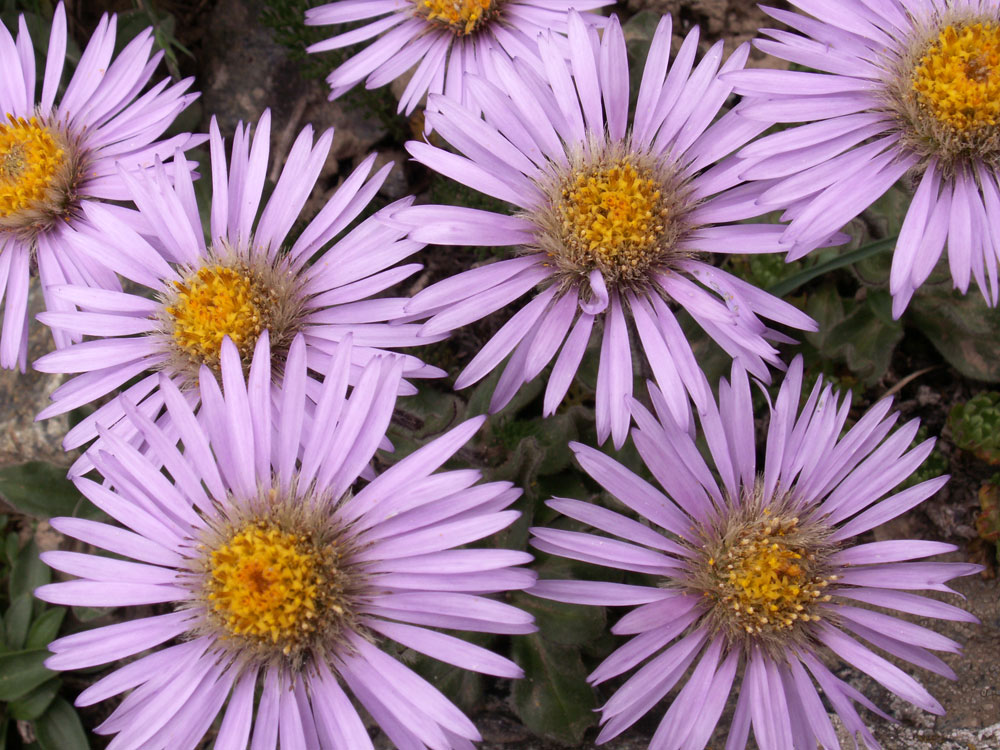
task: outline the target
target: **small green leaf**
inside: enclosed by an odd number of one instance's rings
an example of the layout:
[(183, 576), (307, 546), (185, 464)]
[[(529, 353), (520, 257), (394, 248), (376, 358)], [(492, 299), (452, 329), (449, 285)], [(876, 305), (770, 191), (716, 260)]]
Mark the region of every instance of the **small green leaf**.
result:
[(927, 337), (948, 363), (966, 377), (992, 383), (1000, 382), (1000, 311), (987, 306), (978, 291), (972, 290), (967, 295), (930, 287), (920, 290), (911, 303), (908, 317)]
[(115, 608), (107, 607), (99, 607), (73, 606), (72, 608), (74, 617), (82, 623), (91, 622), (107, 615)]
[(74, 708), (64, 698), (58, 697), (52, 703), (49, 708), (35, 723), (34, 727), (38, 743), (42, 750), (89, 750), (89, 744), (80, 719)]
[(54, 678), (44, 683), (24, 696), (8, 704), (8, 710), (15, 719), (29, 721), (34, 720), (41, 716), (51, 704), (60, 689), (61, 683), (60, 679)]
[(4, 615), (5, 639), (8, 649), (15, 651), (23, 650), (25, 643), (31, 621), (32, 609), (34, 601), (30, 593), (24, 593), (14, 599)]
[(20, 546), (18, 534), (14, 532), (10, 532), (6, 537), (4, 544), (4, 553), (7, 564), (12, 565), (17, 557)]
[(80, 515), (91, 518), (102, 518), (100, 511), (85, 501), (71, 481), (66, 478), (66, 467), (40, 461), (33, 461), (0, 468), (0, 496), (22, 513), (43, 519), (59, 516)]
[(569, 744), (579, 744), (586, 730), (596, 722), (594, 692), (586, 682), (587, 672), (577, 650), (547, 641), (536, 633), (514, 639), (514, 658), (525, 671), (525, 677), (514, 682), (512, 694), (515, 709), (519, 717), (528, 728), (537, 734)]
[(38, 586), (51, 582), (51, 569), (40, 560), (37, 544), (32, 538), (18, 553), (12, 567), (9, 584), (9, 591), (12, 601), (25, 594), (30, 596)]
[(834, 283), (825, 283), (809, 293), (806, 299), (805, 312), (813, 318), (818, 324), (818, 330), (814, 332), (806, 332), (805, 337), (808, 342), (821, 352), (829, 349), (829, 340), (830, 332), (845, 318), (844, 302)]
[(45, 648), (50, 642), (56, 638), (66, 612), (66, 607), (52, 607), (44, 611), (31, 625), (25, 645), (29, 649)]
[(864, 301), (857, 303), (844, 319), (831, 330), (826, 338), (825, 356), (840, 356), (844, 358), (848, 366), (857, 377), (871, 386), (886, 374), (894, 349), (904, 334), (901, 323), (891, 318), (891, 298), (886, 290), (871, 290)]
[(852, 251), (841, 254), (829, 261), (810, 267), (791, 277), (780, 282), (767, 291), (778, 297), (784, 297), (810, 281), (831, 271), (846, 267), (879, 253), (885, 252), (895, 247), (897, 237), (890, 237), (885, 239), (876, 241)]
[(606, 626), (605, 608), (601, 607), (563, 603), (539, 598), (518, 592), (513, 595), (512, 603), (519, 608), (533, 615), (542, 636), (553, 643), (569, 646), (581, 646), (598, 638), (604, 633)]
[(10, 701), (22, 697), (55, 675), (56, 673), (44, 667), (44, 662), (51, 654), (45, 649), (31, 650), (0, 654), (0, 701)]

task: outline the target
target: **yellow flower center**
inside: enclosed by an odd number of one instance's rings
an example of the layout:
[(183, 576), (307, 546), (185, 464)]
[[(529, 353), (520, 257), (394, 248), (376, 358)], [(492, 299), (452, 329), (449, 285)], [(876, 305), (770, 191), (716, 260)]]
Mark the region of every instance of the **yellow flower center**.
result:
[(58, 138), (47, 128), (39, 124), (35, 116), (27, 120), (7, 114), (7, 123), (0, 124), (0, 218), (9, 217), (20, 211), (36, 207), (46, 200), (48, 188), (57, 172), (64, 163), (65, 155)]
[(557, 211), (562, 228), (563, 240), (570, 262), (581, 267), (597, 267), (610, 281), (622, 278), (630, 280), (641, 277), (660, 256), (660, 240), (671, 213), (664, 203), (659, 183), (648, 168), (636, 165), (626, 156), (608, 164), (601, 164), (574, 171), (565, 181)]
[(259, 521), (235, 533), (229, 541), (212, 552), (208, 584), (208, 598), (230, 634), (272, 643), (282, 643), (284, 653), (289, 654), (294, 646), (316, 629), (317, 605), (322, 596), (320, 589), (325, 582), (319, 552), (308, 539), (282, 530), (272, 523)]
[(714, 578), (718, 605), (726, 610), (726, 618), (734, 625), (749, 634), (772, 633), (792, 628), (797, 621), (807, 622), (821, 618), (810, 611), (814, 602), (830, 600), (821, 593), (832, 578), (816, 576), (814, 563), (807, 551), (793, 542), (798, 518), (785, 519), (769, 519), (746, 529), (715, 558), (707, 560)]
[(497, 0), (415, 0), (418, 12), (430, 21), (436, 22), (447, 26), (458, 36), (465, 36), (471, 34), (493, 15)]
[(213, 367), (218, 365), (222, 340), (229, 335), (244, 360), (250, 356), (262, 331), (270, 326), (271, 314), (277, 298), (276, 292), (267, 288), (247, 267), (231, 267), (218, 264), (204, 267), (182, 281), (174, 282), (175, 299), (164, 309), (170, 321), (174, 343), (191, 358)]
[(913, 73), (912, 84), (920, 102), (941, 123), (960, 133), (996, 127), (1000, 119), (1000, 25), (989, 21), (962, 25), (948, 25), (939, 34), (937, 39), (920, 59)]

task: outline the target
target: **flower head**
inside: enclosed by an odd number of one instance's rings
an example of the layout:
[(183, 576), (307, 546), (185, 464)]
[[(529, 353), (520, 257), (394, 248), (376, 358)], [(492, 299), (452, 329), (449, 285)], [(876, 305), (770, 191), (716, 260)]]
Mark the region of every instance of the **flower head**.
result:
[[(348, 177), (314, 219), (291, 241), (291, 231), (327, 157), (333, 130), (323, 133), (314, 145), (311, 127), (304, 129), (294, 143), (277, 184), (256, 222), (268, 161), (269, 113), (265, 113), (251, 142), (248, 129), (237, 127), (228, 172), (222, 139), (214, 121), (211, 128), (212, 196), (210, 236), (206, 242), (189, 173), (182, 155), (175, 156), (173, 175), (161, 164), (141, 178), (123, 174), (143, 218), (153, 227), (157, 248), (131, 229), (112, 231), (111, 216), (103, 206), (87, 206), (86, 212), (96, 231), (80, 230), (69, 238), (85, 252), (104, 254), (111, 269), (152, 291), (153, 295), (92, 290), (71, 284), (52, 291), (80, 309), (63, 312), (47, 311), (38, 318), (55, 329), (93, 338), (40, 358), (34, 366), (41, 371), (83, 373), (52, 393), (53, 403), (38, 416), (43, 418), (64, 412), (112, 391), (139, 374), (147, 373), (127, 394), (151, 414), (163, 406), (155, 370), (163, 370), (180, 388), (194, 389), (204, 365), (219, 375), (221, 343), (227, 336), (240, 352), (246, 369), (262, 333), (267, 329), (278, 378), (294, 336), (303, 333), (312, 367), (321, 369), (344, 336), (353, 334), (351, 383), (365, 363), (388, 347), (425, 343), (413, 325), (389, 325), (386, 321), (403, 316), (404, 298), (366, 299), (405, 279), (421, 267), (417, 264), (391, 267), (423, 246), (375, 219), (365, 220), (339, 241), (325, 247), (364, 210), (392, 167), (388, 164), (369, 179), (376, 156), (370, 156)], [(113, 401), (101, 407), (67, 434), (65, 445), (72, 448), (96, 437), (98, 423), (109, 428), (124, 415), (121, 406)], [(434, 377), (440, 372), (409, 355), (403, 357), (405, 377)], [(128, 420), (119, 429), (134, 432)]]
[(76, 699), (84, 706), (130, 691), (97, 731), (116, 735), (115, 747), (170, 748), (196, 746), (221, 712), (216, 747), (245, 746), (252, 732), (254, 746), (315, 747), (363, 750), (374, 746), (347, 694), (352, 693), (398, 747), (470, 747), (477, 730), (440, 692), (380, 648), (389, 641), (461, 667), (510, 678), (522, 675), (517, 665), (485, 649), (426, 627), (521, 634), (534, 630), (529, 614), (479, 594), (526, 588), (534, 582), (534, 573), (514, 566), (532, 559), (527, 553), (500, 549), (453, 549), (506, 528), (519, 514), (505, 509), (521, 493), (505, 482), (476, 485), (477, 471), (434, 472), (481, 426), (482, 418), (467, 421), (402, 460), (360, 488), (356, 481), (382, 440), (393, 410), (404, 364), (398, 356), (370, 357), (350, 395), (346, 395), (352, 352), (350, 336), (340, 345), (316, 389), (307, 388), (307, 346), (301, 333), (291, 342), (282, 388), (272, 398), (269, 343), (266, 331), (259, 339), (247, 379), (237, 345), (226, 339), (221, 348), (222, 391), (206, 365), (199, 383), (201, 404), (196, 411), (170, 378), (160, 373), (160, 387), (172, 418), (170, 431), (158, 426), (125, 398), (121, 404), (150, 448), (144, 455), (111, 433), (92, 458), (105, 483), (76, 479), (81, 492), (126, 528), (72, 518), (52, 519), (60, 532), (113, 553), (118, 557), (58, 551), (44, 553), (46, 563), (79, 579), (42, 586), (35, 594), (46, 601), (101, 606), (161, 605), (158, 613), (54, 640), (48, 665), (55, 670), (101, 665), (153, 650), (97, 681)]
[(742, 150), (748, 162), (742, 176), (766, 181), (770, 189), (759, 198), (764, 207), (781, 207), (795, 201), (784, 242), (805, 244), (798, 249), (789, 246), (791, 260), (807, 252), (809, 239), (841, 227), (874, 202), (904, 175), (916, 187), (896, 243), (890, 278), (894, 315), (901, 315), (916, 289), (927, 279), (946, 247), (954, 285), (964, 293), (974, 277), (988, 303), (996, 305), (999, 294), (995, 241), (1000, 225), (1000, 11), (995, 0), (947, 3), (929, 0), (902, 3), (855, 0), (845, 12), (792, 0), (816, 18), (770, 8), (767, 13), (799, 32), (764, 30), (772, 39), (756, 42), (764, 52), (824, 72), (742, 71), (727, 77), (746, 98), (737, 110), (746, 117), (770, 121), (810, 123), (770, 135)]
[[(341, 48), (377, 37), (376, 41), (335, 69), (327, 78), (332, 90), (330, 98), (335, 99), (365, 79), (367, 88), (382, 87), (417, 66), (400, 99), (398, 111), (409, 115), (427, 93), (444, 94), (459, 101), (469, 102), (467, 75), (481, 72), (491, 49), (501, 49), (511, 55), (524, 55), (541, 68), (534, 39), (548, 29), (565, 35), (568, 9), (587, 10), (609, 5), (613, 0), (453, 0), (391, 0), (379, 3), (360, 3), (353, 0), (338, 0), (306, 11), (306, 24), (326, 25), (375, 20), (310, 46), (308, 52), (323, 52)], [(606, 19), (594, 14), (585, 14), (586, 22), (595, 27), (603, 26)]]
[[(203, 138), (186, 133), (157, 141), (176, 116), (198, 96), (184, 93), (192, 78), (167, 87), (166, 79), (140, 96), (164, 53), (152, 55), (153, 39), (151, 28), (140, 33), (113, 59), (117, 18), (102, 17), (60, 99), (57, 94), (62, 78), (67, 39), (65, 9), (61, 2), (54, 11), (40, 100), (35, 96), (35, 57), (25, 21), (21, 17), (16, 40), (0, 22), (0, 70), (5, 82), (0, 91), (0, 297), (6, 299), (0, 343), (0, 367), (25, 369), (27, 352), (27, 308), (30, 268), (37, 265), (47, 308), (68, 310), (67, 302), (53, 298), (51, 286), (68, 283), (120, 290), (118, 279), (99, 256), (83, 252), (66, 243), (66, 235), (89, 224), (84, 208), (101, 200), (127, 201), (128, 192), (118, 170), (135, 170), (198, 144)], [(135, 224), (134, 213), (120, 206), (107, 208), (111, 224)], [(56, 346), (65, 346), (74, 338), (70, 333), (55, 331)]]
[(803, 362), (799, 356), (792, 364), (771, 411), (762, 468), (757, 465), (750, 383), (744, 370), (734, 363), (731, 383), (721, 382), (718, 407), (714, 403), (699, 417), (714, 468), (703, 459), (692, 432), (676, 424), (656, 387), (650, 387), (656, 416), (635, 402), (635, 447), (662, 490), (596, 450), (575, 443), (572, 447), (583, 470), (649, 525), (589, 503), (557, 497), (550, 506), (602, 533), (536, 528), (532, 545), (543, 552), (657, 577), (655, 585), (548, 580), (531, 589), (534, 595), (566, 602), (638, 606), (619, 620), (612, 632), (636, 637), (609, 656), (589, 678), (598, 684), (644, 663), (603, 706), (601, 742), (621, 733), (666, 696), (691, 671), (664, 716), (651, 747), (704, 749), (722, 712), (741, 665), (745, 668), (727, 748), (744, 748), (751, 727), (760, 749), (841, 747), (816, 685), (850, 732), (874, 749), (879, 746), (853, 706), (855, 702), (884, 716), (872, 703), (827, 668), (830, 652), (921, 709), (942, 714), (942, 707), (917, 681), (869, 647), (953, 679), (953, 670), (927, 649), (956, 652), (958, 643), (882, 610), (974, 622), (976, 617), (950, 604), (913, 594), (912, 590), (950, 591), (945, 582), (982, 569), (975, 564), (909, 561), (955, 550), (954, 545), (914, 540), (851, 544), (852, 539), (918, 505), (948, 481), (945, 475), (888, 496), (931, 453), (933, 439), (908, 450), (919, 426), (915, 419), (889, 435), (897, 416), (889, 414), (891, 399), (881, 401), (844, 432), (851, 404), (820, 379), (799, 410)]
[(774, 252), (783, 228), (765, 224), (729, 223), (758, 215), (754, 200), (763, 188), (740, 184), (730, 153), (767, 126), (728, 113), (715, 120), (731, 89), (716, 73), (742, 68), (750, 48), (743, 46), (723, 65), (720, 42), (695, 66), (699, 30), (691, 31), (668, 70), (672, 22), (665, 16), (654, 35), (639, 91), (634, 122), (628, 123), (629, 77), (625, 41), (615, 16), (599, 41), (577, 13), (569, 14), (570, 66), (566, 64), (552, 33), (539, 38), (539, 49), (545, 65), (543, 77), (521, 59), (491, 58), (496, 85), (476, 76), (468, 79), (486, 119), (446, 98), (430, 97), (427, 121), (463, 155), (413, 141), (407, 146), (415, 158), (444, 175), (516, 206), (513, 216), (457, 207), (417, 206), (398, 210), (390, 218), (411, 228), (411, 238), (443, 244), (493, 244), (513, 247), (516, 257), (461, 273), (421, 291), (406, 309), (416, 317), (431, 317), (422, 332), (436, 335), (493, 313), (533, 290), (538, 292), (483, 348), (456, 381), (457, 388), (477, 382), (513, 352), (490, 407), (500, 409), (524, 383), (538, 375), (563, 345), (548, 382), (543, 410), (550, 415), (564, 398), (594, 330), (603, 327), (596, 405), (598, 439), (612, 435), (618, 447), (625, 441), (630, 418), (624, 397), (631, 393), (633, 376), (628, 320), (632, 320), (639, 344), (678, 421), (686, 421), (688, 392), (700, 407), (710, 399), (693, 354), (674, 312), (682, 306), (721, 347), (761, 378), (768, 378), (768, 364), (781, 364), (770, 341), (787, 340), (764, 325), (762, 317), (800, 328), (811, 329), (815, 324), (798, 310), (711, 265), (702, 255), (712, 252)]

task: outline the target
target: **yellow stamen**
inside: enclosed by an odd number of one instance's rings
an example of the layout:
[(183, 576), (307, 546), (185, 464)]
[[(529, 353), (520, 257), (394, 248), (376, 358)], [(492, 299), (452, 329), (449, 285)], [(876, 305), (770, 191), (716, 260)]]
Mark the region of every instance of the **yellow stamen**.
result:
[(807, 607), (811, 608), (831, 577), (817, 576), (806, 550), (795, 545), (789, 538), (798, 522), (797, 518), (787, 520), (775, 519), (746, 529), (738, 541), (734, 540), (722, 554), (720, 562), (725, 564), (723, 569), (710, 563), (710, 569), (716, 577), (720, 605), (733, 612), (734, 626), (750, 632), (751, 627), (755, 632), (788, 630), (798, 621), (808, 622), (816, 617), (803, 612)]
[(668, 217), (662, 203), (660, 187), (648, 169), (637, 167), (626, 157), (613, 163), (578, 171), (563, 188), (561, 202), (558, 209), (568, 250), (575, 255), (574, 261), (586, 266), (590, 262), (612, 277), (631, 278), (645, 271), (658, 253), (658, 241)]
[(465, 36), (471, 34), (491, 16), (495, 8), (496, 0), (416, 0), (417, 9), (419, 13), (429, 20), (446, 25), (458, 36)]
[(997, 126), (1000, 121), (1000, 24), (989, 22), (961, 25), (948, 25), (939, 34), (937, 39), (921, 58), (913, 73), (912, 84), (920, 102), (940, 122), (961, 133)]
[(275, 643), (282, 642), (286, 653), (300, 640), (314, 630), (319, 587), (324, 583), (318, 551), (306, 538), (283, 531), (271, 523), (260, 521), (234, 534), (228, 542), (212, 552), (208, 590), (214, 611), (222, 618), (228, 631), (234, 636), (250, 637)]
[(229, 335), (244, 359), (250, 356), (262, 331), (268, 327), (270, 313), (276, 297), (274, 292), (265, 288), (248, 270), (219, 265), (202, 268), (182, 281), (174, 282), (176, 298), (165, 310), (172, 322), (172, 335), (177, 346), (189, 355), (210, 366), (218, 364), (222, 340)]
[(64, 162), (65, 154), (57, 139), (49, 129), (39, 124), (35, 116), (27, 120), (7, 114), (7, 123), (0, 124), (0, 217), (9, 217), (17, 212), (35, 207), (46, 199), (46, 193), (55, 175)]

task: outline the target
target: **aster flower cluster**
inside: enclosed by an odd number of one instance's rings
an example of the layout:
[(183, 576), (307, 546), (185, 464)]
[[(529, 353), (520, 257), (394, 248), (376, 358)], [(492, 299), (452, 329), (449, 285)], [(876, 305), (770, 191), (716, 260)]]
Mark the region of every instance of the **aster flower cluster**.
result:
[[(51, 287), (69, 282), (113, 291), (121, 286), (98, 252), (71, 244), (68, 238), (74, 229), (96, 229), (84, 212), (99, 201), (124, 201), (130, 196), (121, 175), (197, 145), (205, 138), (185, 132), (166, 139), (160, 138), (176, 116), (198, 96), (184, 93), (192, 83), (191, 78), (169, 85), (166, 79), (140, 94), (152, 78), (163, 53), (152, 54), (152, 29), (145, 30), (128, 43), (117, 57), (113, 56), (116, 34), (116, 19), (102, 18), (65, 89), (61, 92), (67, 41), (65, 8), (60, 2), (54, 13), (43, 74), (41, 96), (36, 98), (36, 60), (27, 27), (22, 17), (16, 38), (0, 23), (0, 67), (3, 79), (0, 98), (0, 300), (5, 300), (0, 346), (0, 367), (25, 369), (27, 352), (29, 269), (36, 264), (48, 308), (68, 310), (72, 304), (52, 294)], [(106, 231), (133, 227), (138, 220), (134, 213), (116, 205), (108, 209)], [(62, 331), (54, 333), (57, 345), (65, 345), (71, 338)]]
[(659, 488), (592, 448), (578, 444), (572, 447), (582, 468), (614, 497), (651, 525), (573, 499), (553, 498), (550, 507), (607, 535), (537, 527), (532, 545), (550, 554), (659, 577), (655, 586), (556, 580), (540, 581), (533, 594), (575, 604), (640, 605), (619, 620), (611, 631), (635, 637), (610, 655), (588, 678), (598, 684), (644, 663), (603, 706), (601, 742), (622, 733), (683, 680), (650, 745), (665, 748), (705, 748), (742, 666), (742, 679), (727, 748), (745, 747), (750, 729), (760, 748), (838, 748), (837, 736), (817, 691), (817, 684), (849, 732), (873, 748), (879, 745), (856, 711), (855, 702), (885, 717), (867, 698), (831, 672), (820, 654), (827, 649), (904, 699), (931, 713), (943, 713), (941, 705), (914, 679), (869, 646), (939, 674), (954, 677), (952, 670), (929, 650), (957, 652), (959, 644), (928, 629), (864, 605), (948, 620), (975, 622), (974, 616), (956, 606), (910, 593), (910, 589), (949, 591), (946, 582), (981, 569), (968, 563), (907, 562), (955, 550), (955, 546), (931, 541), (897, 540), (851, 545), (850, 540), (914, 507), (942, 487), (945, 475), (883, 498), (931, 453), (932, 439), (908, 450), (919, 425), (913, 420), (890, 435), (895, 419), (886, 398), (844, 433), (851, 402), (818, 379), (801, 410), (802, 358), (795, 358), (772, 408), (762, 467), (757, 467), (749, 380), (744, 370), (734, 364), (731, 382), (721, 381), (719, 401), (699, 416), (712, 461), (704, 462), (690, 433), (673, 419), (661, 393), (650, 387), (654, 413), (634, 403), (634, 443)]
[[(463, 632), (518, 638), (537, 631), (525, 600), (630, 608), (610, 630), (630, 637), (588, 675), (592, 686), (617, 681), (601, 711), (598, 744), (616, 737), (666, 700), (650, 748), (707, 748), (732, 694), (737, 695), (725, 749), (797, 750), (840, 747), (829, 710), (859, 743), (880, 747), (857, 707), (891, 718), (830, 667), (838, 660), (930, 714), (944, 709), (900, 662), (955, 678), (937, 652), (958, 653), (961, 644), (896, 614), (973, 623), (972, 613), (913, 591), (941, 591), (980, 565), (921, 560), (958, 549), (937, 541), (856, 539), (919, 505), (948, 481), (940, 476), (893, 493), (931, 453), (933, 440), (914, 446), (916, 419), (898, 428), (887, 397), (863, 414), (821, 377), (806, 394), (804, 358), (783, 359), (778, 347), (819, 326), (801, 309), (719, 266), (719, 257), (782, 253), (789, 261), (848, 242), (844, 226), (900, 180), (914, 189), (892, 260), (893, 314), (901, 315), (946, 248), (952, 277), (963, 293), (974, 278), (991, 304), (998, 302), (1000, 13), (996, 0), (791, 0), (805, 13), (766, 10), (794, 31), (766, 30), (760, 49), (819, 72), (748, 69), (749, 43), (724, 56), (722, 41), (702, 50), (697, 26), (678, 42), (670, 15), (658, 21), (640, 74), (632, 78), (625, 32), (605, 0), (339, 0), (307, 11), (304, 23), (338, 29), (309, 53), (362, 46), (330, 74), (331, 99), (410, 75), (399, 97), (400, 114), (423, 107), (426, 138), (405, 144), (420, 165), (505, 207), (497, 210), (375, 199), (393, 167), (367, 155), (323, 198), (334, 130), (301, 129), (280, 164), (272, 164), (270, 111), (226, 137), (213, 116), (206, 134), (163, 135), (193, 98), (189, 81), (150, 83), (161, 58), (147, 29), (115, 55), (116, 18), (102, 18), (65, 89), (66, 12), (55, 8), (39, 99), (34, 52), (23, 17), (16, 34), (0, 30), (0, 299), (5, 299), (0, 366), (26, 368), (29, 272), (36, 268), (56, 349), (33, 361), (36, 371), (68, 375), (38, 419), (89, 408), (64, 436), (63, 447), (84, 450), (68, 473), (77, 489), (107, 520), (53, 517), (51, 526), (80, 546), (41, 555), (63, 578), (34, 590), (40, 600), (61, 606), (144, 607), (141, 616), (55, 638), (46, 665), (56, 671), (113, 665), (75, 699), (80, 707), (116, 701), (96, 730), (121, 748), (235, 747), (365, 750), (375, 726), (399, 749), (467, 750), (482, 738), (473, 721), (412, 664), (418, 657), (508, 680), (525, 676), (522, 666)], [(624, 464), (583, 441), (568, 444), (577, 464), (617, 505), (556, 496), (546, 528), (531, 503), (539, 488), (493, 476), (496, 444), (472, 443), (491, 416), (462, 416), (417, 446), (396, 414), (426, 381), (450, 375), (428, 346), (484, 319), (497, 326), (453, 382), (457, 390), (485, 381), (490, 414), (524, 406), (534, 380), (544, 379), (537, 423), (588, 397), (585, 370), (596, 370), (592, 408), (578, 433), (621, 450), (630, 436), (642, 463)], [(427, 245), (497, 248), (498, 257), (445, 278), (414, 278)], [(529, 544), (544, 560), (563, 558), (621, 571), (618, 580), (538, 580), (529, 551), (509, 548), (532, 525)], [(715, 384), (702, 372), (708, 347), (722, 352), (732, 375)], [(753, 389), (768, 401), (766, 436), (758, 452)], [(189, 149), (207, 141), (209, 160), (199, 167)]]
[(772, 8), (767, 13), (798, 32), (764, 30), (772, 38), (758, 43), (763, 51), (822, 72), (746, 71), (727, 76), (738, 92), (748, 96), (738, 109), (742, 116), (764, 122), (810, 122), (761, 139), (741, 153), (750, 163), (743, 176), (770, 184), (761, 204), (781, 208), (793, 203), (783, 240), (794, 258), (804, 251), (793, 247), (840, 227), (876, 200), (906, 174), (916, 187), (896, 244), (890, 281), (894, 316), (900, 316), (917, 288), (926, 281), (946, 246), (954, 286), (965, 293), (973, 277), (991, 306), (998, 302), (997, 256), (1000, 214), (1000, 10), (995, 0), (884, 2), (861, 0), (838, 6), (792, 1), (814, 18)]

